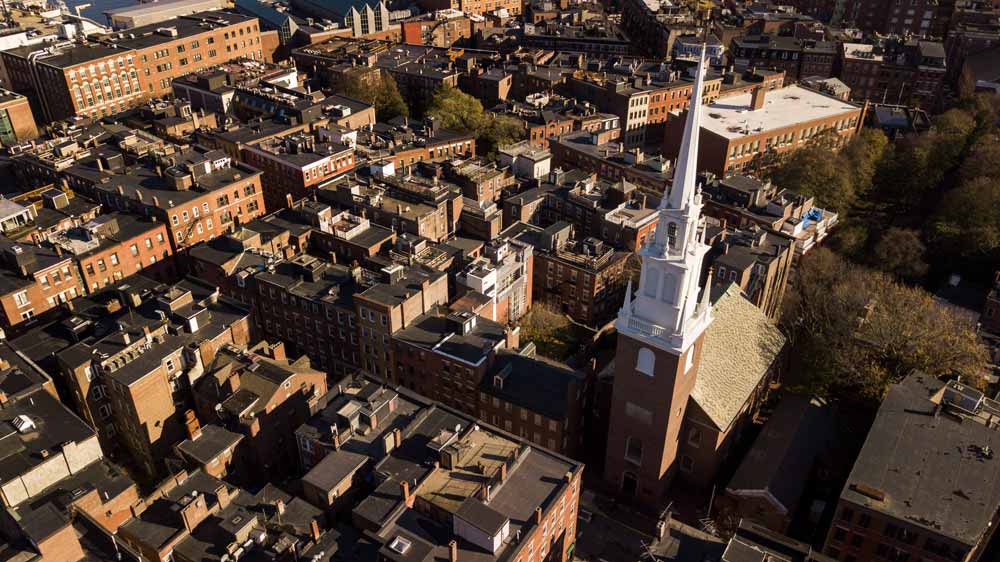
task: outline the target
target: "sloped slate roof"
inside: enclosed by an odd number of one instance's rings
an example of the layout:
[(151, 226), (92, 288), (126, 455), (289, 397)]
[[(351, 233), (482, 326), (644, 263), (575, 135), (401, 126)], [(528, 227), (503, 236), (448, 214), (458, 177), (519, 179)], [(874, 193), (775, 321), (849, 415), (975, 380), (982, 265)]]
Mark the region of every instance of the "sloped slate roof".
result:
[(706, 331), (697, 378), (691, 397), (720, 430), (726, 429), (734, 420), (748, 399), (767, 372), (784, 345), (786, 340), (777, 327), (760, 309), (742, 295), (739, 286), (731, 284), (713, 304), (713, 321)]

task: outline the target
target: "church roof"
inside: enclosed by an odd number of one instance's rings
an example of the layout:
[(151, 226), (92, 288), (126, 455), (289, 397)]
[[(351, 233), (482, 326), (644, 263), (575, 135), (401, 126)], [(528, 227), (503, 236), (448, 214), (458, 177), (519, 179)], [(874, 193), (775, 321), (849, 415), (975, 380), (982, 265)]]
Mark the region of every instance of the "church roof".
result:
[(713, 304), (713, 321), (706, 331), (696, 382), (691, 397), (721, 431), (729, 427), (766, 374), (786, 341), (776, 325), (756, 306), (742, 295), (738, 285), (732, 283)]

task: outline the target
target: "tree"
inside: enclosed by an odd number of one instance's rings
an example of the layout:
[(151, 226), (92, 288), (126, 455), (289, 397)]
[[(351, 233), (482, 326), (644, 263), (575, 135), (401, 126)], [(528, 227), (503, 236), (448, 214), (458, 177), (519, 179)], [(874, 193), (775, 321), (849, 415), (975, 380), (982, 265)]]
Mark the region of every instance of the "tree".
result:
[(477, 150), (488, 159), (493, 159), (501, 148), (520, 141), (526, 137), (526, 130), (521, 121), (511, 117), (502, 115), (494, 118), (487, 119), (486, 123), (477, 138)]
[(969, 382), (982, 385), (987, 353), (970, 322), (934, 300), (931, 295), (921, 289), (902, 285), (887, 275), (847, 262), (826, 248), (817, 248), (802, 259), (797, 273), (798, 277), (784, 309), (782, 325), (793, 347), (791, 356), (799, 363), (792, 371), (800, 374), (800, 379), (789, 383), (820, 395), (874, 403), (881, 400), (890, 385), (899, 381), (916, 369), (936, 378), (962, 373)]
[(350, 75), (339, 86), (337, 93), (363, 101), (372, 105), (376, 112), (376, 120), (381, 121), (387, 121), (399, 116), (409, 116), (409, 108), (399, 92), (396, 82), (391, 76), (380, 74), (371, 85), (364, 83), (356, 76)]
[(547, 304), (538, 302), (533, 304), (529, 312), (522, 317), (519, 322), (522, 340), (534, 343), (539, 354), (546, 357), (563, 361), (577, 351), (578, 340), (573, 323), (565, 316)]
[(881, 130), (864, 128), (845, 146), (841, 154), (846, 161), (851, 173), (854, 195), (859, 196), (869, 193), (873, 186), (874, 178), (887, 152), (888, 140)]
[(494, 116), (486, 114), (480, 101), (476, 98), (450, 86), (444, 86), (434, 95), (426, 114), (437, 119), (441, 127), (464, 133), (472, 133), (476, 138), (478, 152), (489, 158), (495, 157), (497, 151), (505, 146), (524, 139), (526, 134), (523, 124), (517, 119), (507, 116)]
[(957, 188), (946, 193), (932, 227), (933, 241), (940, 253), (966, 258), (988, 258), (997, 254), (1000, 249), (1000, 186), (994, 178), (982, 177), (972, 180)]
[(434, 117), (442, 127), (463, 133), (471, 133), (478, 136), (486, 123), (483, 106), (478, 99), (446, 84), (436, 92), (426, 112), (427, 116)]
[(817, 140), (791, 153), (780, 166), (772, 171), (770, 178), (775, 184), (815, 198), (819, 206), (842, 214), (854, 201), (854, 191), (851, 172), (844, 166), (826, 143)]
[(401, 95), (394, 79), (391, 76), (387, 75), (381, 78), (374, 94), (374, 104), (378, 121), (387, 121), (400, 116), (405, 117), (409, 115), (409, 108), (406, 102)]
[(965, 184), (977, 178), (988, 178), (994, 181), (1000, 181), (1000, 145), (994, 135), (981, 137), (971, 148), (959, 168), (960, 183)]
[(928, 266), (925, 260), (926, 247), (922, 241), (919, 232), (911, 229), (895, 228), (890, 228), (879, 240), (874, 249), (875, 266), (883, 271), (893, 274), (902, 279), (913, 282), (927, 274)]

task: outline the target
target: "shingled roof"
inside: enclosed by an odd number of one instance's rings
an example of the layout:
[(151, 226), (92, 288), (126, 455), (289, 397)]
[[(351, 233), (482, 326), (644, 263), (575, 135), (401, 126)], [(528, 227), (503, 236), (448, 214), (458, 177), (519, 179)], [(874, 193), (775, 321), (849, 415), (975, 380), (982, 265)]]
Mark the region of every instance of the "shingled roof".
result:
[(697, 378), (691, 397), (721, 431), (729, 427), (770, 368), (786, 341), (773, 321), (769, 319), (763, 311), (743, 296), (738, 285), (732, 283), (713, 303), (713, 321), (706, 331)]

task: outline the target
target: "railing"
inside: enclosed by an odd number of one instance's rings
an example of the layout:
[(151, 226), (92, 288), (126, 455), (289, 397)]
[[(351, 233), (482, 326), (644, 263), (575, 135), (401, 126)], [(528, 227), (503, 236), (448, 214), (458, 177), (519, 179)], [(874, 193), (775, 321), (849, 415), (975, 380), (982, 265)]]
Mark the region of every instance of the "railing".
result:
[(650, 337), (658, 337), (667, 332), (666, 328), (654, 324), (640, 319), (633, 316), (634, 317), (629, 318), (628, 327)]

